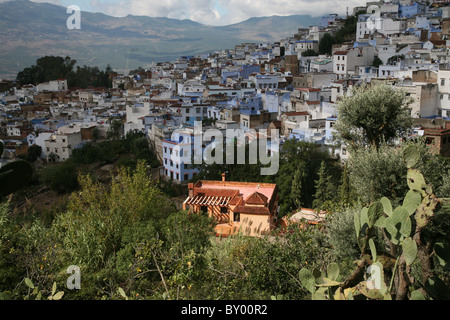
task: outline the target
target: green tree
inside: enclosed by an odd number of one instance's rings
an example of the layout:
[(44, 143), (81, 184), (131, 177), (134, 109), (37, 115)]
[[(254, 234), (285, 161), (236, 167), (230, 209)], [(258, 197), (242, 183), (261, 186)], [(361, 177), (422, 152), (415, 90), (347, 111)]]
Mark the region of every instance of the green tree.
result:
[(50, 165), (45, 167), (40, 173), (41, 179), (45, 184), (49, 186), (54, 190), (60, 193), (67, 193), (71, 192), (75, 190), (79, 187), (77, 174), (78, 174), (77, 166), (73, 162), (69, 161), (64, 162)]
[(332, 53), (332, 47), (336, 42), (336, 41), (333, 36), (329, 33), (325, 33), (319, 42), (319, 54), (324, 55), (324, 54), (331, 55)]
[(302, 204), (301, 200), (302, 192), (302, 181), (304, 178), (305, 173), (300, 169), (302, 168), (297, 168), (294, 173), (292, 181), (291, 197), (296, 209), (297, 209), (301, 208)]
[(35, 162), (41, 155), (42, 151), (42, 147), (37, 145), (33, 145), (29, 147), (27, 151), (27, 160), (30, 162)]
[[(318, 172), (322, 161), (331, 159), (329, 153), (321, 150), (319, 146), (313, 143), (306, 142), (289, 139), (284, 142), (280, 152), (280, 165), (278, 174), (274, 178), (274, 182), (277, 183), (280, 193), (280, 214), (283, 216), (297, 209), (299, 204), (306, 207), (310, 207), (313, 205), (314, 195), (316, 191), (315, 181), (318, 177)], [(337, 173), (333, 171), (333, 177)]]
[(351, 95), (344, 97), (338, 104), (337, 108), (338, 118), (335, 127), (338, 136), (351, 147), (355, 148), (369, 145), (377, 150), (383, 141), (388, 142), (400, 136), (412, 127), (412, 123), (409, 106), (412, 101), (403, 90), (398, 90), (387, 84), (380, 84), (375, 86), (365, 85), (354, 88)]
[(70, 87), (80, 87), (85, 88), (89, 86), (103, 87), (112, 88), (111, 78), (109, 77), (110, 67), (104, 71), (95, 66), (94, 67), (84, 66), (77, 66), (75, 70), (76, 60), (72, 59), (68, 56), (64, 57), (56, 56), (44, 56), (36, 60), (36, 64), (30, 67), (25, 68), (17, 74), (16, 80), (20, 85), (31, 84), (35, 85), (41, 83), (62, 78), (67, 79), (68, 85)]
[(36, 59), (36, 65), (26, 68), (18, 73), (16, 80), (18, 81), (20, 85), (29, 84), (36, 84), (53, 80), (56, 80), (60, 78), (66, 78), (73, 68), (77, 61), (70, 58), (71, 57), (47, 56)]
[(303, 52), (302, 51), (302, 56), (306, 57), (313, 56), (317, 56), (318, 54), (317, 52), (311, 49), (309, 49), (307, 50)]
[(108, 131), (107, 132), (107, 138), (109, 139), (116, 140), (121, 138), (123, 134), (123, 123), (121, 120), (117, 119), (113, 119), (110, 123), (110, 127)]
[(372, 65), (377, 68), (381, 65), (383, 64), (383, 62), (380, 58), (376, 56), (373, 61)]
[(407, 165), (402, 161), (403, 155), (403, 151), (409, 146), (413, 146), (419, 150), (420, 154), (420, 160), (417, 165), (418, 169), (421, 170), (436, 194), (445, 198), (446, 182), (450, 168), (450, 159), (432, 153), (430, 147), (426, 145), (425, 140), (418, 141), (407, 141), (398, 147), (385, 144), (381, 145), (378, 150), (370, 149), (357, 149), (352, 152), (352, 156), (348, 163), (348, 173), (350, 186), (357, 198), (366, 204), (368, 204), (382, 197), (388, 197), (393, 201), (399, 201), (405, 196), (408, 189), (406, 181)]
[(336, 194), (337, 196), (337, 187), (334, 182), (331, 173), (327, 169), (327, 165), (325, 161), (322, 161), (318, 172), (318, 179), (314, 181), (315, 183), (315, 191), (313, 204), (313, 208), (320, 209), (327, 209), (333, 202), (333, 201), (337, 199)]
[(339, 201), (341, 205), (341, 206), (346, 207), (350, 205), (355, 202), (355, 196), (354, 189), (352, 188), (349, 176), (348, 162), (347, 161), (344, 165), (342, 176), (341, 183), (339, 187), (339, 197), (340, 197)]

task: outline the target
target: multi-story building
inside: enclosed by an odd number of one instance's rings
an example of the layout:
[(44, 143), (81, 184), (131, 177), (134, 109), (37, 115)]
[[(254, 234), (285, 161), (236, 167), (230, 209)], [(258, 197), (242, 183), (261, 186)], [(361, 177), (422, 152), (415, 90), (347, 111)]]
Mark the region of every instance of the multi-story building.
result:
[[(198, 174), (199, 170), (195, 167), (194, 156), (196, 151), (195, 146), (194, 130), (192, 128), (176, 129), (171, 135), (171, 139), (162, 140), (164, 174), (167, 178), (177, 183), (181, 183), (186, 182)], [(202, 147), (202, 153), (203, 151), (203, 145)]]
[(46, 160), (49, 162), (61, 162), (69, 159), (72, 153), (73, 149), (79, 148), (83, 146), (81, 131), (67, 134), (55, 134), (51, 136), (48, 140), (45, 140), (45, 148)]
[(309, 50), (313, 51), (318, 52), (319, 48), (319, 42), (316, 40), (300, 40), (296, 42), (296, 51), (301, 54), (302, 53)]
[(394, 87), (405, 91), (407, 95), (413, 98), (413, 102), (409, 106), (411, 110), (411, 117), (415, 118), (422, 117), (431, 117), (436, 116), (438, 112), (437, 108), (439, 100), (438, 87), (436, 83), (416, 83), (412, 82), (408, 84), (398, 84)]
[(36, 89), (38, 92), (45, 91), (54, 91), (52, 92), (61, 91), (66, 91), (68, 90), (67, 81), (66, 79), (57, 79), (59, 80), (55, 80), (38, 84)]
[(444, 117), (450, 117), (450, 69), (441, 69), (438, 71), (437, 80), (439, 93), (438, 106), (438, 115)]
[(151, 110), (151, 103), (145, 103), (141, 104), (127, 105), (126, 108), (126, 121), (124, 125), (124, 135), (130, 131), (134, 131), (136, 130), (144, 133), (146, 128), (145, 123), (145, 117), (151, 113), (150, 108)]
[(375, 55), (375, 48), (372, 46), (366, 46), (361, 48), (354, 48), (347, 50), (335, 51), (333, 55), (333, 71), (336, 75), (338, 79), (342, 79), (347, 77), (356, 73), (356, 67), (363, 66), (372, 66)]

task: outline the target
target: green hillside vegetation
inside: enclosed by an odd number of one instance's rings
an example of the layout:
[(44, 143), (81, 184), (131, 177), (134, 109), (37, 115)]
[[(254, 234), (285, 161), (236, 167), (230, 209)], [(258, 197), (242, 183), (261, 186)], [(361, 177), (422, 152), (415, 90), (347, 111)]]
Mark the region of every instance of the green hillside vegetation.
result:
[(108, 64), (107, 68), (103, 71), (98, 68), (99, 67), (80, 66), (75, 67), (77, 61), (69, 57), (45, 56), (36, 60), (36, 64), (26, 68), (19, 72), (16, 79), (19, 85), (33, 84), (34, 85), (41, 83), (59, 79), (66, 79), (69, 87), (77, 87), (86, 88), (90, 86), (112, 88), (112, 81), (109, 74), (112, 70)]
[[(178, 210), (170, 195), (164, 192), (164, 186), (150, 177), (148, 153), (141, 154), (142, 140), (138, 133), (121, 138), (113, 129), (105, 144), (90, 145), (76, 152), (72, 160), (57, 166), (69, 166), (64, 172), (71, 174), (78, 184), (71, 190), (62, 190), (68, 199), (48, 213), (33, 208), (14, 211), (7, 199), (0, 206), (0, 279), (1, 297), (5, 299), (33, 299), (45, 297), (72, 299), (307, 299), (449, 299), (450, 208), (447, 197), (450, 193), (450, 159), (433, 154), (423, 140), (406, 141), (400, 148), (389, 143), (402, 132), (391, 135), (387, 131), (383, 142), (373, 144), (368, 130), (352, 147), (352, 159), (343, 167), (313, 144), (289, 140), (283, 145), (278, 175), (261, 179), (257, 165), (225, 166), (210, 165), (199, 179), (220, 179), (221, 172), (227, 172), (228, 180), (276, 182), (280, 190), (281, 215), (288, 217), (300, 207), (308, 206), (328, 212), (325, 223), (300, 229), (296, 224), (274, 231), (273, 237), (254, 238), (241, 235), (221, 240), (213, 235), (214, 223), (207, 217)], [(110, 172), (111, 180), (104, 182), (88, 171), (79, 170), (92, 161), (109, 164), (122, 150), (127, 150), (133, 163)], [(366, 268), (373, 264), (383, 271), (382, 289), (371, 291), (362, 281)], [(67, 275), (66, 270), (71, 264), (80, 267), (83, 280), (81, 288), (72, 290), (66, 288)], [(348, 101), (342, 101), (340, 107), (348, 112), (365, 93), (383, 92), (384, 86), (370, 88), (363, 87)], [(360, 123), (344, 122), (337, 126), (337, 139), (345, 139), (348, 128), (356, 128)], [(398, 109), (403, 105), (387, 92), (373, 97), (397, 101), (386, 108)], [(385, 127), (399, 119), (384, 117)], [(53, 175), (61, 178), (62, 171)], [(368, 108), (374, 103), (367, 101)]]
[[(255, 238), (242, 236), (216, 241), (212, 232), (213, 222), (207, 217), (178, 211), (168, 196), (163, 193), (157, 182), (151, 179), (145, 162), (138, 161), (135, 170), (120, 169), (108, 185), (97, 181), (88, 173), (80, 173), (77, 180), (80, 187), (68, 197), (67, 204), (55, 210), (51, 218), (38, 211), (12, 213), (7, 201), (0, 208), (0, 260), (2, 297), (8, 299), (36, 299), (40, 292), (42, 297), (50, 295), (54, 281), (64, 293), (63, 299), (267, 299), (275, 296), (285, 299), (310, 299), (310, 288), (299, 273), (301, 269), (326, 271), (328, 266), (337, 264), (341, 281), (351, 276), (354, 266), (352, 262), (362, 257), (356, 237), (354, 218), (366, 204), (356, 195), (365, 193), (350, 173), (349, 178), (354, 192), (351, 205), (341, 204), (336, 198), (330, 200), (333, 205), (326, 222), (326, 233), (320, 225), (301, 229), (294, 225), (272, 238)], [(428, 182), (432, 182), (435, 195), (448, 195), (450, 167), (449, 160), (429, 155), (425, 146), (413, 145), (421, 154), (415, 167), (422, 167), (424, 173), (430, 172), (430, 167), (439, 168), (441, 176), (434, 169), (432, 175), (424, 174)], [(424, 226), (425, 241), (432, 241), (445, 251), (449, 244), (449, 208), (440, 204), (434, 211), (433, 223)], [(68, 290), (65, 285), (67, 278), (65, 271), (70, 264), (80, 266), (83, 280), (81, 290)], [(432, 256), (432, 272), (448, 286), (449, 280), (445, 255), (441, 256)], [(406, 182), (407, 162), (402, 161), (406, 171), (398, 172), (399, 180), (390, 181), (404, 186), (403, 191), (398, 193), (399, 197), (410, 197)], [(416, 279), (421, 279), (422, 273), (419, 262), (414, 260), (408, 274)], [(387, 175), (390, 169), (368, 160), (371, 171), (380, 171), (379, 177)], [(326, 194), (329, 185), (317, 182), (315, 195)], [(382, 250), (383, 237), (377, 236), (377, 256), (391, 254)], [(322, 160), (317, 181), (321, 181), (328, 166)], [(385, 146), (386, 157), (397, 156), (397, 149)], [(362, 158), (356, 158), (348, 170), (369, 158), (370, 154)], [(388, 196), (394, 209), (400, 203), (396, 197)], [(280, 183), (280, 192), (283, 197), (287, 194), (286, 187)], [(372, 185), (384, 185), (383, 180), (371, 180)], [(30, 289), (25, 278), (29, 278), (36, 290)], [(394, 266), (390, 264), (385, 271), (387, 275)], [(405, 146), (398, 159), (409, 149)], [(318, 192), (322, 185), (328, 186), (325, 190)], [(420, 281), (412, 287), (418, 289), (421, 285)], [(395, 287), (391, 291), (392, 296), (396, 295)], [(408, 294), (403, 298), (412, 298)]]
[(319, 54), (326, 54), (331, 55), (332, 51), (332, 46), (335, 44), (341, 44), (347, 41), (350, 41), (354, 39), (356, 34), (356, 30), (358, 15), (365, 12), (359, 12), (354, 15), (350, 16), (346, 19), (345, 18), (344, 24), (341, 28), (337, 30), (335, 34), (326, 33), (322, 38), (319, 43)]

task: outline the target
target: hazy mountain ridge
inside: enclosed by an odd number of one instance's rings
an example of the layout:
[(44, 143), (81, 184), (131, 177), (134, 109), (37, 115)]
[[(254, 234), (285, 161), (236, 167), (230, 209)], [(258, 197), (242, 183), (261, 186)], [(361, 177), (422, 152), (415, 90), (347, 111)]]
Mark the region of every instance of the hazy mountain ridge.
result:
[(103, 68), (109, 63), (113, 68), (124, 69), (144, 66), (154, 61), (171, 61), (182, 55), (195, 54), (213, 50), (232, 48), (237, 44), (244, 42), (275, 41), (295, 33), (299, 27), (304, 27), (318, 22), (318, 18), (300, 15), (251, 18), (242, 22), (226, 26), (207, 26), (193, 21), (130, 15), (122, 18), (113, 17), (100, 13), (81, 12), (81, 30), (69, 30), (65, 24), (70, 15), (66, 13), (66, 7), (43, 3), (36, 3), (25, 0), (18, 0), (9, 2), (0, 3), (0, 42), (2, 46), (0, 53), (0, 78), (13, 78), (18, 71), (35, 63), (36, 58), (46, 55), (68, 55), (82, 65), (96, 65)]

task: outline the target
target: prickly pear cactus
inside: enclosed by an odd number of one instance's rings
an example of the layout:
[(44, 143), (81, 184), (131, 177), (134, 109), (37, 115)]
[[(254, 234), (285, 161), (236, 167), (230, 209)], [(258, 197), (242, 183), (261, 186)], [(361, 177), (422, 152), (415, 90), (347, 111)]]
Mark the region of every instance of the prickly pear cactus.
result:
[[(421, 232), (433, 218), (436, 209), (444, 199), (439, 199), (433, 194), (431, 186), (427, 184), (421, 172), (415, 168), (420, 158), (419, 150), (413, 146), (408, 146), (404, 151), (404, 159), (408, 169), (407, 180), (410, 189), (399, 207), (393, 208), (390, 200), (384, 197), (367, 208), (363, 208), (360, 213), (354, 215), (354, 223), (358, 245), (361, 251), (361, 258), (356, 263), (357, 267), (347, 279), (340, 282), (337, 275), (339, 271), (327, 272), (327, 278), (317, 270), (313, 272), (303, 268), (298, 275), (303, 287), (312, 294), (312, 299), (351, 300), (357, 296), (369, 299), (381, 300), (400, 299), (422, 300), (429, 299), (450, 299), (450, 290), (440, 278), (428, 274), (422, 279), (420, 288), (415, 290), (410, 289), (419, 286), (410, 275), (412, 263), (418, 263), (422, 266), (427, 265), (432, 255), (436, 256), (440, 265), (450, 271), (450, 248), (445, 247), (443, 243), (436, 243), (430, 253), (428, 244), (421, 239)], [(384, 252), (378, 254), (374, 236), (376, 228), (380, 229), (385, 236), (387, 241), (381, 245), (388, 245), (397, 256)], [(396, 276), (392, 277), (387, 285), (384, 270), (388, 270)], [(339, 270), (336, 266), (332, 266), (331, 270)], [(421, 254), (419, 259), (419, 250)]]
[[(33, 171), (31, 164), (29, 162), (22, 160), (18, 160), (7, 164), (0, 168), (0, 200), (4, 197), (15, 192), (20, 189), (27, 185), (27, 184), (31, 178)], [(0, 156), (3, 151), (3, 145), (0, 141)]]

